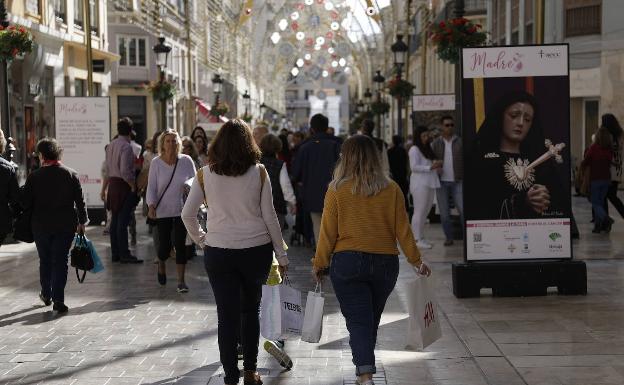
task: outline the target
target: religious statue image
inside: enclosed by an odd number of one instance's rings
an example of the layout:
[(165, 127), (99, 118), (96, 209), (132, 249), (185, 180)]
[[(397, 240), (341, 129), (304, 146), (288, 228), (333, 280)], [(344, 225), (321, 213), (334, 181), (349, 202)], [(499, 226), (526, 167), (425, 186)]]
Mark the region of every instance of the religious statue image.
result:
[(569, 178), (569, 173), (559, 164), (563, 162), (562, 153), (566, 143), (554, 144), (550, 139), (545, 138), (540, 119), (540, 110), (534, 97), (526, 92), (518, 91), (503, 95), (488, 111), (485, 119), (478, 131), (474, 143), (468, 150), (466, 169), (466, 179), (471, 181), (465, 185), (467, 201), (476, 203), (465, 208), (467, 220), (498, 219), (526, 219), (568, 217), (569, 198), (562, 187), (564, 178)]

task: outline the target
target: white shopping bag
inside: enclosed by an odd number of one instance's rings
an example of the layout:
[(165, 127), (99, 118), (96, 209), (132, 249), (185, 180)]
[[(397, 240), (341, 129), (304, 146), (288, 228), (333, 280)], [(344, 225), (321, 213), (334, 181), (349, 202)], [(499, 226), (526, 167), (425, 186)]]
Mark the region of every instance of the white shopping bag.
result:
[(438, 317), (437, 305), (434, 294), (434, 282), (432, 276), (427, 277), (416, 273), (416, 277), (412, 279), (407, 283), (408, 299), (408, 309), (409, 313), (407, 337), (407, 348), (423, 350), (441, 337), (440, 319)]
[(315, 290), (308, 292), (306, 306), (304, 314), (302, 331), (301, 336), (301, 341), (312, 343), (318, 343), (320, 340), (322, 331), (324, 304), (325, 299), (322, 295), (320, 283), (317, 283)]
[(286, 278), (283, 284), (275, 285), (263, 285), (262, 289), (261, 312), (261, 335), (268, 340), (285, 340), (300, 336), (303, 320), (303, 316), (301, 300), (301, 292), (292, 287)]

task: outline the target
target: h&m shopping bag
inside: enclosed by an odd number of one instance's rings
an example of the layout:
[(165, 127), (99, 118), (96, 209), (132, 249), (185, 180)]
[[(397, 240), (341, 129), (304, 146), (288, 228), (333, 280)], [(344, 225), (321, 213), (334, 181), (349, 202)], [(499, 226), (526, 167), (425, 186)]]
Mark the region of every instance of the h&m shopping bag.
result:
[(408, 300), (408, 309), (409, 313), (407, 337), (407, 347), (413, 349), (424, 349), (440, 338), (442, 334), (438, 314), (437, 305), (434, 294), (434, 282), (432, 276), (427, 277), (416, 273), (416, 277), (407, 282)]
[(301, 292), (293, 288), (286, 276), (283, 284), (275, 285), (263, 285), (262, 289), (261, 312), (261, 335), (268, 340), (285, 340), (300, 337), (303, 320), (303, 316), (301, 300)]
[(322, 294), (320, 283), (317, 283), (315, 290), (308, 292), (306, 306), (305, 310), (301, 335), (301, 340), (305, 342), (314, 343), (318, 343), (320, 340), (322, 332), (323, 316), (324, 304), (325, 300)]

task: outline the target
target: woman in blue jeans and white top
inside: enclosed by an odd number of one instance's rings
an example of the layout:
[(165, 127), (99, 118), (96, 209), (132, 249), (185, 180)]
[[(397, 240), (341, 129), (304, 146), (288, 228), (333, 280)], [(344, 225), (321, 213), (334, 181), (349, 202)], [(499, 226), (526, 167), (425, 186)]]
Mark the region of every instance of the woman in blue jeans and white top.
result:
[(185, 269), (187, 261), (187, 256), (185, 243), (187, 232), (181, 217), (185, 182), (195, 176), (196, 171), (194, 162), (190, 156), (181, 153), (182, 143), (181, 138), (175, 130), (167, 130), (158, 137), (157, 145), (159, 156), (155, 157), (150, 164), (146, 200), (148, 207), (148, 217), (156, 219), (156, 223), (159, 240), (158, 249), (158, 268), (157, 277), (160, 284), (164, 286), (167, 280), (166, 271), (166, 261), (169, 257), (173, 245), (175, 249), (178, 284), (177, 289), (178, 293), (186, 293), (189, 289), (185, 282)]
[(374, 351), (379, 323), (387, 299), (395, 286), (399, 271), (397, 240), (410, 263), (419, 269), (419, 273), (429, 275), (431, 271), (422, 261), (409, 224), (402, 189), (384, 173), (376, 145), (368, 136), (356, 135), (344, 142), (340, 161), (336, 167), (333, 179), (326, 194), (322, 217), (319, 241), (313, 263), (313, 275), (320, 282), (324, 270), (330, 265), (330, 276), (342, 313), (345, 318), (350, 337), (350, 344), (359, 384), (373, 385), (372, 376), (376, 372)]
[[(218, 342), (221, 362), (224, 368), (226, 385), (238, 384), (240, 374), (237, 361), (237, 342), (240, 332), (243, 348), (244, 385), (261, 385), (262, 381), (256, 370), (260, 329), (259, 320), (259, 309), (263, 285), (267, 280), (274, 251), (282, 274), (286, 269), (288, 262), (281, 230), (273, 204), (270, 179), (266, 175), (266, 170), (259, 165), (261, 153), (253, 139), (251, 129), (243, 120), (235, 119), (227, 122), (218, 131), (208, 150), (208, 165), (202, 168), (203, 184), (200, 184), (200, 174), (195, 178), (182, 213), (182, 218), (190, 235), (194, 241), (205, 248), (205, 266), (217, 305), (218, 323)], [(205, 200), (207, 207), (207, 232), (202, 230), (197, 219), (197, 211)]]
[(433, 246), (424, 239), (424, 226), (428, 214), (431, 210), (436, 189), (440, 187), (440, 183), (438, 173), (442, 166), (441, 162), (435, 159), (435, 155), (430, 147), (431, 141), (431, 136), (427, 127), (423, 126), (418, 126), (415, 131), (413, 138), (414, 144), (408, 152), (411, 171), (410, 182), (410, 192), (413, 198), (414, 212), (412, 218), (412, 230), (417, 241), (418, 247), (422, 249), (431, 249)]

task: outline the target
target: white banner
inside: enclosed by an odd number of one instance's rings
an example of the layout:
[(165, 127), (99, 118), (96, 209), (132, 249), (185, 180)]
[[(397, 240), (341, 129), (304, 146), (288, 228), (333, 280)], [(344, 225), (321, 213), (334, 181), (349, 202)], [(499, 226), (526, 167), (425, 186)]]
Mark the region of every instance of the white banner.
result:
[(462, 49), (463, 75), (464, 79), (475, 78), (522, 77), (533, 76), (568, 76), (568, 44), (560, 45), (523, 46), (501, 47), (488, 47), (468, 48)]
[(451, 111), (455, 110), (455, 94), (432, 94), (430, 95), (417, 95), (413, 96), (413, 100), (412, 107), (413, 111)]
[(484, 220), (474, 221), (466, 221), (466, 245), (467, 259), (472, 261), (483, 260), (497, 260), (506, 259), (510, 260), (525, 259), (555, 259), (570, 258), (571, 254), (570, 223), (570, 218), (557, 218), (553, 219)]
[(82, 187), (86, 203), (89, 208), (100, 208), (104, 206), (100, 198), (100, 193), (102, 180), (101, 175), (102, 164), (105, 159), (105, 147), (110, 141), (110, 102), (108, 97), (55, 97), (55, 116), (56, 138), (63, 149), (62, 162), (67, 166), (77, 171)]

